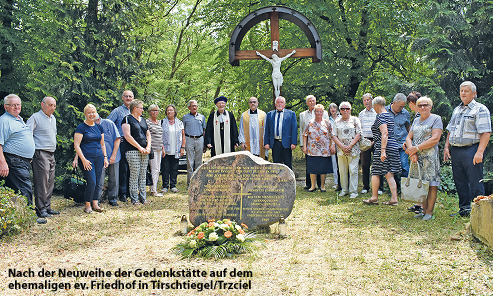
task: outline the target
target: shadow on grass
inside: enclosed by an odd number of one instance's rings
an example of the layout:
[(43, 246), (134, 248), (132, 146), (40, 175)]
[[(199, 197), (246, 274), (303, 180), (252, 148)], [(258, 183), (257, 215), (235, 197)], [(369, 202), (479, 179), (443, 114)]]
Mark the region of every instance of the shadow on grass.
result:
[[(468, 229), (469, 218), (457, 217), (449, 217), (456, 207), (458, 202), (457, 197), (448, 195), (440, 192), (434, 211), (434, 220), (426, 221), (414, 218), (415, 213), (410, 212), (406, 209), (414, 204), (400, 200), (398, 206), (391, 206), (383, 205), (382, 202), (390, 200), (390, 196), (385, 193), (379, 197), (379, 205), (366, 205), (361, 200), (372, 197), (369, 193), (350, 199), (348, 195), (341, 197), (335, 190), (328, 190), (325, 194), (318, 191), (310, 193), (302, 189), (297, 193), (297, 200), (310, 201), (322, 208), (325, 213), (320, 224), (340, 223), (341, 227), (365, 229), (376, 228), (396, 234), (415, 239), (415, 243), (422, 245), (426, 244), (447, 243), (453, 244), (455, 239), (471, 239)], [(484, 251), (480, 244), (471, 242), (471, 248), (476, 249), (479, 257), (489, 264), (493, 253)]]

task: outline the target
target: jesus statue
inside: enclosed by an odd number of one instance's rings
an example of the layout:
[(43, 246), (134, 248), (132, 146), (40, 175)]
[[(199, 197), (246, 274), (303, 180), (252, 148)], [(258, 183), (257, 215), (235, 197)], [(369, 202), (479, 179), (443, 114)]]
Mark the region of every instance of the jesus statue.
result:
[(281, 62), (296, 53), (295, 49), (292, 52), (281, 58), (276, 54), (272, 54), (272, 59), (270, 59), (264, 55), (257, 51), (256, 52), (257, 55), (271, 63), (273, 69), (272, 73), (272, 77), (274, 89), (275, 96), (276, 98), (280, 96), (280, 87), (282, 86), (283, 80), (283, 76), (280, 70), (281, 64)]

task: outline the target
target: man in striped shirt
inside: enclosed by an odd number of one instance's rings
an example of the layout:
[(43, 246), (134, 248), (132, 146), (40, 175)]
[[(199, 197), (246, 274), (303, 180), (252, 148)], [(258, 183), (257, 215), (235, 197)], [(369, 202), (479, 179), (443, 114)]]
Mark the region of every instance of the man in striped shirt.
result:
[(489, 141), (492, 129), (491, 124), (490, 112), (484, 105), (476, 101), (477, 94), (475, 84), (469, 81), (465, 81), (460, 86), (460, 95), (462, 102), (459, 106), (455, 108), (447, 128), (448, 132), (444, 149), (444, 161), (451, 159), (454, 182), (456, 187), (459, 198), (459, 211), (449, 216), (459, 215), (466, 217), (470, 215), (471, 207), (471, 202), (473, 198), (479, 195), (484, 195), (484, 188), (483, 183), (479, 182), (483, 177), (483, 153)]

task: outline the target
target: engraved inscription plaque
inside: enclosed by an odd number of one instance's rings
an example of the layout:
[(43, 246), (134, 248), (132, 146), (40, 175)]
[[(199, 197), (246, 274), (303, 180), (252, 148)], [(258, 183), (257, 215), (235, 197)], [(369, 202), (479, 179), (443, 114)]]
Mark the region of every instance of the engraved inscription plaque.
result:
[(275, 223), (282, 216), (286, 218), (291, 213), (296, 194), (295, 177), (293, 171), (283, 164), (274, 164), (257, 157), (246, 151), (221, 154), (212, 158), (201, 166), (193, 174), (189, 187), (190, 222), (196, 226), (205, 221), (212, 219), (218, 220), (228, 218), (239, 223), (244, 223), (250, 227), (265, 226)]

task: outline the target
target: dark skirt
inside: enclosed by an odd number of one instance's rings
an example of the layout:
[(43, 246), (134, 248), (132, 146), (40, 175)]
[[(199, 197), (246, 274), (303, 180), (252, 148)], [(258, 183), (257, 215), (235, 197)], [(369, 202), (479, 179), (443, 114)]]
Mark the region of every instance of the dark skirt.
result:
[(306, 172), (309, 174), (326, 174), (333, 173), (332, 165), (332, 161), (330, 156), (326, 157), (318, 156), (313, 156), (307, 155), (307, 164)]

